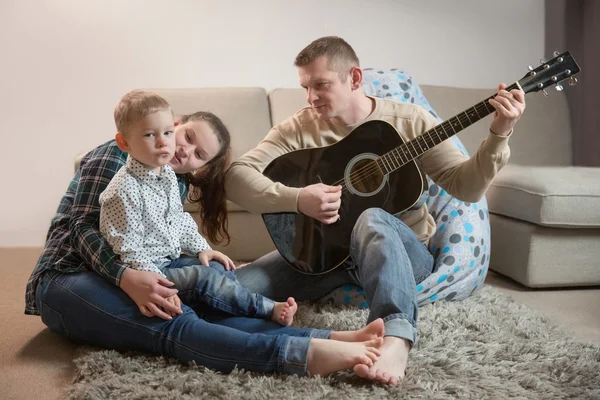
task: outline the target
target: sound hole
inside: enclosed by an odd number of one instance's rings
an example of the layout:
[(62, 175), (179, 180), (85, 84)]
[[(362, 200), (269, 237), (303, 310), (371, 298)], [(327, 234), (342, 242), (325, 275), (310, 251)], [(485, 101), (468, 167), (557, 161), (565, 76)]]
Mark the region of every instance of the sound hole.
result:
[(355, 190), (364, 194), (372, 193), (380, 187), (384, 178), (383, 173), (374, 161), (369, 159), (364, 159), (357, 162), (352, 168), (350, 172), (350, 181)]

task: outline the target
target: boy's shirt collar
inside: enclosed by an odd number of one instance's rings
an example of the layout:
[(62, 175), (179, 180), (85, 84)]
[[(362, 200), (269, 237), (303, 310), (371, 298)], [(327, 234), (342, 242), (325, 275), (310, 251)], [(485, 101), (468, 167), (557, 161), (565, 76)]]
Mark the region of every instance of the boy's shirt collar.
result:
[(157, 173), (147, 167), (129, 155), (126, 162), (126, 167), (128, 171), (139, 178), (143, 181), (154, 181), (163, 177), (166, 177), (169, 172), (169, 169), (172, 169), (168, 164), (162, 167), (161, 168), (160, 173)]

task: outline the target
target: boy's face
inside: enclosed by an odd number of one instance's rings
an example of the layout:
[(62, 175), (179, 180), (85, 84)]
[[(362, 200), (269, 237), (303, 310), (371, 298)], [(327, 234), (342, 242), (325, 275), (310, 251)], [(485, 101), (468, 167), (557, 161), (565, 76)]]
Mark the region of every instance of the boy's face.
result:
[(164, 110), (150, 114), (130, 125), (128, 132), (124, 137), (126, 144), (125, 150), (137, 161), (158, 172), (161, 167), (169, 163), (173, 157), (175, 152), (175, 146), (174, 121), (171, 111)]

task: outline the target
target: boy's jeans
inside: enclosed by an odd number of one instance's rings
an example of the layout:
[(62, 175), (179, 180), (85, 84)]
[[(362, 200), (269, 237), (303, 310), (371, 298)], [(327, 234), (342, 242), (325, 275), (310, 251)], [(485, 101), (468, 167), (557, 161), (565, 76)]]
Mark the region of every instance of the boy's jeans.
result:
[(274, 301), (259, 294), (252, 293), (244, 286), (238, 282), (233, 271), (224, 272), (201, 264), (199, 258), (183, 255), (178, 258), (162, 265), (161, 269), (168, 279), (174, 283), (176, 288), (181, 291), (195, 291), (195, 298), (207, 306), (229, 314), (238, 316), (271, 319), (274, 307)]

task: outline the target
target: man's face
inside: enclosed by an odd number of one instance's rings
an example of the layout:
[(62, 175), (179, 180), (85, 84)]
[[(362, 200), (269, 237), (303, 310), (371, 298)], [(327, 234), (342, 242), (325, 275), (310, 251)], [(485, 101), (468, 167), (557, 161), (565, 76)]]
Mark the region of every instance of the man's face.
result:
[(183, 174), (194, 171), (200, 168), (210, 161), (219, 151), (221, 147), (217, 136), (211, 126), (206, 121), (198, 120), (196, 121), (189, 121), (184, 124), (178, 124), (175, 128), (174, 136), (175, 138), (175, 153), (169, 163), (176, 173)]
[(173, 157), (175, 150), (174, 121), (171, 111), (163, 110), (148, 115), (136, 122), (130, 126), (125, 137), (128, 147), (127, 151), (136, 160), (150, 168), (157, 169), (167, 164)]
[(298, 68), (300, 85), (305, 89), (307, 101), (320, 119), (333, 119), (338, 118), (342, 119), (349, 110), (351, 95), (352, 94), (350, 71), (348, 71), (345, 81), (342, 81), (338, 72), (329, 70), (326, 57), (322, 56), (309, 64)]

